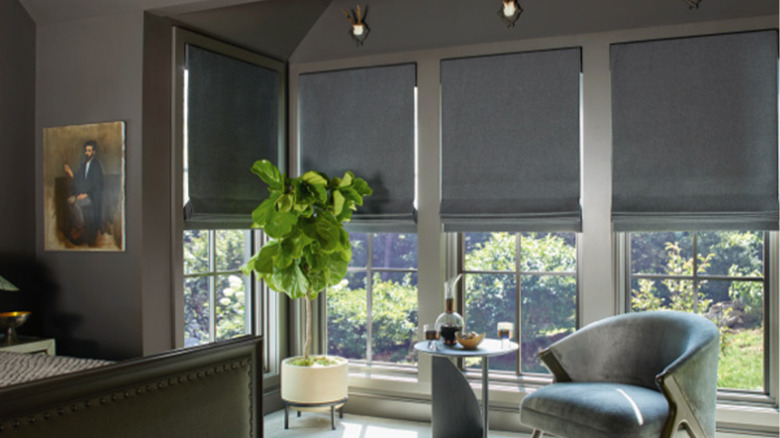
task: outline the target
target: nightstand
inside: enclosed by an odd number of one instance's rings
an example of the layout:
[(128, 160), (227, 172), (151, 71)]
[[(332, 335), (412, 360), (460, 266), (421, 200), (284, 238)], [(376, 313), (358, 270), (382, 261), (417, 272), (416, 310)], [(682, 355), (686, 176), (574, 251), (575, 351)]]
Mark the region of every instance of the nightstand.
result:
[(0, 339), (0, 351), (14, 352), (36, 354), (44, 354), (52, 356), (55, 356), (55, 340), (51, 338), (19, 337), (19, 341), (15, 344), (9, 345), (4, 344), (4, 339)]

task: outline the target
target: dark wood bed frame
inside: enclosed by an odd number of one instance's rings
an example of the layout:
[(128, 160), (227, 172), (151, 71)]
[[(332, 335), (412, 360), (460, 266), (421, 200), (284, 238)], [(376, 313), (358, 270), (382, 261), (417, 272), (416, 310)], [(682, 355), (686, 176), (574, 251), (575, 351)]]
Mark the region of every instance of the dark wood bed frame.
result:
[(237, 339), (186, 349), (181, 349), (143, 358), (124, 361), (102, 367), (39, 380), (0, 389), (0, 437), (70, 438), (97, 437), (121, 438), (154, 437), (225, 437), (234, 438), (263, 437), (262, 398), (262, 337), (246, 336)]

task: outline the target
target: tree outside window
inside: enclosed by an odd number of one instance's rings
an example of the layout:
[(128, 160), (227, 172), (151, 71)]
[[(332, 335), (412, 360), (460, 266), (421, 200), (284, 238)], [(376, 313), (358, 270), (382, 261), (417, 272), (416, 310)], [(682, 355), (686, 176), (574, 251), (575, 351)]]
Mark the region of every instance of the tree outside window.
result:
[(184, 232), (183, 241), (184, 275), (184, 326), (185, 346), (192, 346), (235, 337), (252, 332), (249, 278), (242, 273), (240, 268), (246, 261), (251, 243), (251, 232), (240, 230), (189, 230)]
[(765, 368), (764, 345), (765, 329), (764, 300), (766, 284), (765, 265), (765, 234), (757, 231), (715, 231), (711, 232), (650, 232), (629, 234), (629, 303), (631, 311), (666, 309), (697, 313), (710, 319), (718, 325), (721, 333), (721, 349), (719, 361), (719, 387), (724, 388), (763, 391)]
[(417, 361), (413, 349), (418, 321), (417, 280), (417, 234), (377, 233), (350, 233), (353, 252), (346, 279), (328, 289), (326, 295), (327, 319), (327, 353), (355, 360), (365, 361), (369, 364), (380, 362), (399, 364), (413, 364)]
[[(515, 327), (515, 341), (519, 341), (521, 348), (516, 355), (506, 355), (493, 358), (490, 362), (490, 370), (511, 371), (519, 373), (548, 373), (538, 358), (538, 352), (576, 329), (576, 301), (577, 297), (576, 274), (576, 235), (572, 233), (505, 233), (465, 233), (461, 235), (461, 253), (465, 300), (463, 308), (466, 330), (496, 336), (496, 324), (501, 321), (511, 321)], [(480, 367), (478, 360), (466, 360), (467, 367)]]

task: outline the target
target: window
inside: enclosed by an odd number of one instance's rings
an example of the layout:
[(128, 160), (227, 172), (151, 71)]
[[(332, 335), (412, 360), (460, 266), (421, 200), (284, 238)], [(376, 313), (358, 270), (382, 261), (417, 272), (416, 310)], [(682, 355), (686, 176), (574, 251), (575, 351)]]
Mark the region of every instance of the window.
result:
[(764, 392), (766, 363), (765, 352), (765, 300), (767, 285), (765, 267), (767, 240), (765, 233), (758, 231), (723, 231), (719, 232), (652, 232), (630, 233), (628, 239), (628, 262), (627, 307), (632, 311), (671, 309), (697, 313), (710, 319), (719, 326), (721, 334), (721, 349), (718, 371), (718, 385), (723, 388)]
[[(515, 330), (515, 342), (519, 331), (521, 348), (516, 355), (499, 356), (490, 360), (490, 369), (520, 373), (548, 373), (536, 354), (548, 345), (576, 330), (577, 288), (576, 233), (517, 233), (496, 232), (492, 233), (461, 233), (461, 271), (464, 276), (464, 305), (462, 310), (467, 331), (484, 332), (495, 338), (496, 324), (501, 321), (514, 322)], [(479, 359), (473, 362), (466, 361), (466, 367), (480, 367)]]
[(417, 234), (379, 233), (350, 233), (353, 251), (353, 257), (350, 263), (347, 276), (342, 282), (328, 289), (326, 302), (327, 312), (327, 354), (338, 355), (349, 359), (364, 361), (369, 365), (376, 361), (397, 364), (412, 364), (416, 362), (413, 346), (418, 322), (417, 311)]
[(251, 280), (240, 271), (241, 266), (247, 261), (251, 246), (251, 232), (240, 230), (189, 230), (184, 232), (183, 240), (184, 266), (184, 335), (185, 347), (231, 338), (252, 332)]

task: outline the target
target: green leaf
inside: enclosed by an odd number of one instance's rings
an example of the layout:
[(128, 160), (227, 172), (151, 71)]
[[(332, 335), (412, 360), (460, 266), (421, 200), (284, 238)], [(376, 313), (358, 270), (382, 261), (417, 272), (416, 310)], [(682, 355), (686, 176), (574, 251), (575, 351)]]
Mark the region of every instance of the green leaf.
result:
[(275, 259), (272, 268), (280, 269), (284, 269), (290, 266), (295, 260), (291, 252), (287, 251), (285, 247), (285, 242), (288, 240), (287, 239), (281, 244), (282, 248), (278, 255)]
[(328, 285), (334, 285), (336, 284), (346, 277), (349, 261), (344, 260), (339, 252), (335, 252), (327, 255), (327, 260), (328, 268), (326, 272), (326, 280)]
[(311, 241), (308, 237), (294, 229), (292, 237), (291, 235), (281, 241), (281, 250), (276, 258), (275, 265), (276, 267), (281, 269), (285, 268), (303, 256), (303, 251), (304, 245)]
[(303, 210), (307, 206), (312, 204), (317, 201), (315, 197), (308, 188), (306, 184), (299, 178), (294, 178), (296, 179), (291, 180), (293, 187), (293, 191), (295, 199), (295, 210)]
[(338, 187), (345, 187), (350, 186), (353, 182), (354, 175), (351, 171), (347, 171), (339, 184)]
[(311, 190), (315, 197), (315, 202), (323, 203), (327, 202), (328, 196), (326, 187), (324, 185), (316, 184), (314, 185), (308, 185), (309, 189)]
[(309, 283), (300, 267), (297, 263), (294, 263), (286, 268), (277, 270), (273, 273), (274, 281), (280, 285), (289, 296), (293, 299), (301, 298), (305, 295), (309, 287)]
[(278, 194), (274, 196), (273, 194), (261, 203), (258, 207), (253, 210), (252, 215), (252, 219), (254, 224), (259, 227), (264, 227), (270, 219), (272, 215), (276, 211), (275, 206), (276, 199), (278, 198)]
[(341, 224), (337, 222), (335, 218), (327, 211), (319, 211), (318, 214), (307, 220), (303, 221), (302, 228), (304, 233), (310, 238), (317, 241), (322, 251), (329, 252), (333, 251), (339, 243), (340, 239), (340, 234)]
[(338, 190), (344, 197), (347, 201), (347, 207), (350, 208), (353, 204), (358, 203), (358, 205), (362, 205), (362, 197), (357, 191), (350, 187), (345, 187)]
[[(366, 182), (363, 178), (356, 177), (352, 186), (361, 196), (365, 196), (372, 195), (373, 191)], [(362, 203), (358, 204), (362, 206)]]
[(333, 190), (333, 210), (335, 215), (339, 215), (344, 207), (345, 198), (339, 190)]
[(301, 177), (303, 181), (311, 185), (318, 185), (327, 186), (328, 182), (327, 178), (320, 173), (313, 171), (308, 171)]
[(262, 278), (270, 289), (280, 293), (286, 293), (282, 287), (275, 279), (274, 274), (262, 274), (261, 276)]
[(340, 236), (342, 249), (341, 251), (343, 255), (344, 260), (348, 262), (352, 259), (352, 249), (349, 234), (342, 228), (340, 231)]
[(252, 172), (259, 176), (262, 180), (268, 184), (271, 189), (280, 190), (283, 188), (283, 179), (278, 168), (274, 164), (264, 158), (255, 162), (252, 167)]
[(292, 208), (294, 203), (292, 194), (284, 194), (277, 199), (276, 203), (279, 212), (288, 213)]
[[(259, 274), (271, 274), (273, 271), (274, 259), (280, 252), (280, 247), (279, 242), (274, 240), (265, 244), (261, 250), (250, 259), (246, 266), (250, 268)], [(248, 274), (245, 270), (244, 272)]]
[(347, 208), (343, 209), (341, 213), (337, 216), (337, 220), (340, 222), (349, 222), (351, 219), (353, 212), (354, 208), (354, 203), (350, 203), (350, 208)]
[(295, 213), (289, 212), (274, 212), (270, 215), (269, 219), (263, 228), (266, 234), (272, 238), (280, 238), (290, 232), (297, 221), (298, 217)]

